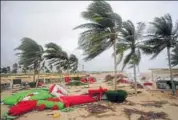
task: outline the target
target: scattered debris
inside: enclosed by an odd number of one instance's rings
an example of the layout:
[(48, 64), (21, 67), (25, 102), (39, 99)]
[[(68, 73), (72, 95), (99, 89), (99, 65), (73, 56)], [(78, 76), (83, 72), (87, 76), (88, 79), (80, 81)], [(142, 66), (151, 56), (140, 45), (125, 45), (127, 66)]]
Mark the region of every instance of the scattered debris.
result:
[(125, 108), (124, 111), (126, 115), (127, 115), (129, 120), (131, 120), (131, 115), (133, 114), (137, 114), (142, 115), (137, 119), (140, 120), (149, 120), (154, 119), (152, 120), (156, 119), (169, 120), (171, 119), (169, 119), (167, 114), (163, 112), (152, 112), (154, 111), (145, 112), (135, 109), (131, 109)]
[(178, 104), (174, 103), (170, 103), (171, 107), (172, 106), (178, 107)]
[(111, 81), (114, 77), (110, 75), (106, 75), (105, 80), (106, 81)]
[(90, 104), (89, 106), (88, 104), (86, 110), (90, 113), (99, 113), (97, 114), (102, 113), (107, 111), (105, 110), (111, 109), (109, 110), (115, 111), (112, 107), (108, 107), (103, 105), (97, 104)]
[(168, 101), (143, 101), (148, 103), (139, 104), (143, 106), (150, 106), (159, 107), (157, 108), (163, 107), (161, 106), (168, 103)]
[(56, 118), (60, 117), (60, 113), (52, 113), (50, 114), (46, 114), (48, 115), (52, 115), (54, 119), (55, 118)]

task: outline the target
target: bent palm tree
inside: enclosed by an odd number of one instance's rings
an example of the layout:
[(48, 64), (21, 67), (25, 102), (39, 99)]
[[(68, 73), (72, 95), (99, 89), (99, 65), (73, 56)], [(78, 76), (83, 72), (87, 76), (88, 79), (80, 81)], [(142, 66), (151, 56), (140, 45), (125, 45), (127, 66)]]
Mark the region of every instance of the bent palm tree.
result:
[(173, 49), (172, 53), (173, 52), (171, 55), (171, 63), (173, 67), (178, 65), (178, 45)]
[(123, 27), (121, 31), (122, 39), (118, 44), (117, 42), (116, 48), (117, 48), (116, 52), (120, 57), (118, 58), (120, 58), (117, 63), (120, 63), (124, 55), (124, 52), (128, 50), (130, 50), (130, 51), (126, 57), (124, 58), (122, 70), (122, 72), (128, 63), (131, 66), (128, 68), (134, 68), (134, 73), (135, 89), (135, 93), (137, 90), (136, 73), (136, 66), (138, 66), (140, 62), (141, 58), (141, 51), (140, 51), (144, 46), (140, 44), (139, 43), (142, 38), (143, 31), (145, 27), (145, 24), (140, 22), (139, 24), (138, 22), (137, 30), (135, 27), (133, 23), (129, 20), (125, 22), (123, 22)]
[(154, 58), (165, 49), (167, 49), (168, 61), (170, 72), (170, 76), (172, 83), (172, 89), (174, 96), (175, 94), (175, 86), (173, 82), (172, 69), (171, 64), (170, 53), (170, 49), (175, 46), (175, 45), (178, 40), (178, 22), (173, 26), (171, 15), (167, 14), (166, 15), (162, 17), (158, 17), (154, 18), (154, 21), (150, 23), (152, 25), (151, 29), (152, 28), (148, 36), (148, 40), (144, 43), (150, 46), (150, 48), (148, 49), (144, 49), (145, 53), (149, 54), (153, 54), (152, 59)]
[(43, 50), (42, 46), (39, 45), (33, 40), (30, 38), (27, 37), (23, 38), (20, 46), (15, 49), (15, 50), (19, 50), (22, 51), (16, 54), (19, 56), (19, 65), (21, 65), (25, 67), (23, 68), (32, 67), (34, 71), (33, 81), (35, 81), (35, 74), (38, 73), (39, 70), (38, 69), (40, 68), (40, 64), (43, 60), (42, 53), (43, 55)]
[(71, 71), (76, 71), (78, 67), (78, 60), (76, 56), (75, 55), (71, 55), (68, 57), (67, 53), (64, 51), (63, 51), (61, 47), (54, 43), (49, 43), (44, 46), (48, 49), (45, 51), (47, 54), (43, 56), (48, 60), (49, 60), (49, 64), (52, 65), (56, 66), (56, 69), (59, 71), (63, 70), (67, 70), (68, 72)]
[(82, 28), (83, 30), (85, 27), (85, 31), (83, 31), (80, 35), (79, 42), (78, 40), (79, 48), (84, 50), (84, 54), (85, 56), (84, 60), (86, 61), (90, 60), (94, 58), (112, 46), (113, 46), (114, 52), (114, 65), (115, 77), (114, 81), (115, 85), (115, 90), (116, 88), (116, 51), (116, 41), (118, 37), (118, 33), (121, 27), (122, 21), (121, 17), (118, 14), (114, 13), (111, 7), (107, 2), (103, 1), (95, 1), (89, 5), (86, 11), (82, 12), (82, 17), (91, 22), (87, 23), (86, 23), (79, 26), (73, 29), (75, 29)]

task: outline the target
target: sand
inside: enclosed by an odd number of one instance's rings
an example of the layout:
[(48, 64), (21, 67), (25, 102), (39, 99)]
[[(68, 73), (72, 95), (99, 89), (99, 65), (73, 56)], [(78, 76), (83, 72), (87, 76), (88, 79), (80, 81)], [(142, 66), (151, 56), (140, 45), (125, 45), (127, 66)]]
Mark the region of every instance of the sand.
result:
[[(107, 110), (106, 112), (99, 114), (93, 114), (89, 113), (86, 109), (86, 105), (81, 106), (81, 105), (73, 107), (74, 111), (68, 112), (62, 112), (59, 110), (54, 111), (50, 110), (45, 110), (40, 112), (38, 111), (34, 111), (27, 113), (23, 115), (19, 118), (16, 120), (54, 120), (54, 119), (51, 115), (47, 115), (47, 114), (54, 113), (60, 113), (60, 117), (56, 118), (58, 120), (128, 120), (128, 118), (123, 111), (124, 111), (124, 108), (135, 108), (144, 111), (148, 111), (163, 112), (167, 113), (169, 118), (172, 120), (177, 120), (178, 118), (178, 107), (176, 106), (172, 106), (169, 104), (173, 103), (177, 103), (178, 105), (178, 99), (176, 98), (171, 97), (170, 93), (169, 92), (151, 91), (143, 90), (139, 90), (143, 93), (139, 93), (136, 97), (136, 95), (130, 95), (127, 97), (127, 101), (131, 101), (137, 104), (133, 105), (119, 104), (115, 104), (117, 103), (111, 104), (112, 103), (102, 101), (96, 104), (101, 104), (103, 105), (110, 106), (116, 110), (116, 111)], [(168, 103), (163, 105), (161, 108), (151, 107), (145, 107), (138, 104), (143, 103), (145, 102), (143, 101), (163, 101), (161, 100), (168, 101)], [(75, 94), (79, 94), (86, 93), (88, 89), (86, 86), (80, 86), (74, 87), (76, 86), (72, 87), (68, 87), (67, 89), (71, 95)], [(104, 88), (112, 89), (112, 86), (102, 82), (103, 83), (97, 83), (90, 85), (90, 88), (98, 88), (100, 85)], [(124, 89), (128, 91), (133, 93), (135, 91), (132, 89), (127, 85), (120, 84), (118, 87), (120, 89)], [(11, 94), (11, 91), (5, 91), (1, 93), (1, 98), (3, 98), (3, 97)], [(4, 112), (8, 110), (8, 107), (5, 105), (1, 105), (1, 112)], [(130, 120), (137, 120), (140, 115), (132, 115)]]

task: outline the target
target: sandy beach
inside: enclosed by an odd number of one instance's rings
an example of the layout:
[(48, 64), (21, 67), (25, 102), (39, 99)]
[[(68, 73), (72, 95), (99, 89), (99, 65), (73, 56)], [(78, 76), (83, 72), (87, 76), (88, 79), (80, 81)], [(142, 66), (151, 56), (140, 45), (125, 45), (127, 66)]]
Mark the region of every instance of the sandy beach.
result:
[[(135, 104), (130, 105), (132, 104), (120, 103), (121, 104), (115, 103), (110, 104), (112, 103), (106, 101), (102, 101), (93, 103), (91, 104), (100, 104), (111, 107), (115, 110), (113, 111), (107, 108), (106, 112), (105, 112), (98, 114), (93, 114), (88, 112), (86, 108), (87, 108), (87, 105), (82, 105), (72, 106), (73, 110), (74, 111), (66, 112), (62, 112), (59, 110), (55, 110), (33, 111), (25, 114), (18, 118), (17, 120), (34, 120), (38, 119), (47, 120), (52, 120), (54, 119), (51, 115), (47, 115), (47, 114), (56, 113), (60, 113), (60, 117), (56, 118), (56, 119), (61, 120), (119, 120), (117, 119), (124, 120), (129, 120), (127, 115), (124, 113), (124, 109), (127, 108), (135, 108), (142, 111), (146, 112), (150, 111), (159, 112), (164, 112), (168, 114), (168, 118), (172, 120), (177, 120), (178, 116), (177, 111), (178, 113), (178, 106), (176, 106), (178, 103), (178, 99), (171, 96), (170, 92), (151, 91), (143, 90), (144, 89), (137, 90), (142, 92), (137, 95), (138, 96), (130, 93), (134, 93), (134, 89), (133, 89), (128, 85), (119, 84), (117, 89), (122, 89), (127, 90), (129, 94), (126, 100)], [(104, 87), (102, 88), (112, 89), (112, 86), (104, 82), (99, 82), (101, 83), (97, 83), (90, 85), (90, 88), (87, 88), (87, 86), (81, 86), (67, 87), (67, 91), (68, 90), (70, 95), (75, 95), (80, 94), (87, 93), (88, 89), (94, 88), (98, 88), (100, 86)], [(139, 104), (141, 104), (146, 102), (147, 101), (164, 101), (168, 102), (164, 104), (159, 108), (152, 106), (143, 106)], [(1, 99), (5, 97), (6, 96), (11, 94), (11, 91), (5, 91), (1, 93)], [(7, 111), (8, 107), (5, 105), (1, 105), (1, 114)], [(140, 116), (141, 115), (134, 114), (132, 115), (131, 116), (131, 120), (137, 120)]]

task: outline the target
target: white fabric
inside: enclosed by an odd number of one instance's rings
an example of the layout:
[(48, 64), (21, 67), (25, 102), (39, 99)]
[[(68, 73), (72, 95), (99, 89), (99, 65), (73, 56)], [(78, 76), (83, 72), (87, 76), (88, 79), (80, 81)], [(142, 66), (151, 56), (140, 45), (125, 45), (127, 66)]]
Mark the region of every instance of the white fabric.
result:
[[(68, 94), (68, 93), (64, 88), (59, 85), (55, 85), (51, 93), (53, 95), (57, 97), (63, 96)], [(56, 91), (60, 90), (62, 93), (62, 94)]]
[(24, 97), (22, 101), (30, 100), (31, 96), (26, 96), (28, 97)]

